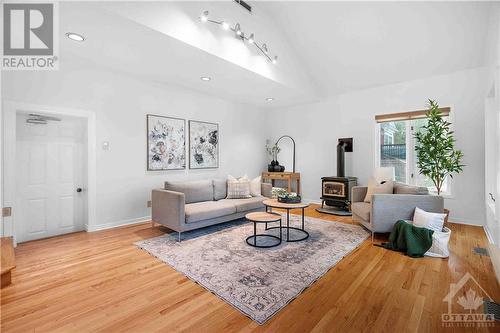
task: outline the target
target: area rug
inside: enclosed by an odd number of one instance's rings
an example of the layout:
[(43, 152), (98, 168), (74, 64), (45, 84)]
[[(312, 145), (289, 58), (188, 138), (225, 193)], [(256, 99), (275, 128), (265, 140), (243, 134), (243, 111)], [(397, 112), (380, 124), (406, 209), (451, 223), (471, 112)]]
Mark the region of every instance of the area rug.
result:
[[(299, 242), (285, 242), (274, 248), (260, 249), (249, 246), (245, 241), (246, 237), (253, 234), (253, 225), (243, 220), (184, 233), (182, 242), (177, 242), (177, 234), (170, 234), (134, 243), (139, 247), (153, 255), (224, 300), (258, 323), (263, 324), (330, 269), (344, 257), (359, 246), (368, 237), (369, 233), (359, 226), (306, 217), (305, 228), (311, 236), (307, 239)], [(300, 216), (290, 215), (291, 225), (299, 226)], [(296, 231), (290, 233), (290, 239), (301, 238)], [(278, 236), (279, 229), (265, 231)], [(264, 226), (259, 224), (258, 232), (263, 232)]]

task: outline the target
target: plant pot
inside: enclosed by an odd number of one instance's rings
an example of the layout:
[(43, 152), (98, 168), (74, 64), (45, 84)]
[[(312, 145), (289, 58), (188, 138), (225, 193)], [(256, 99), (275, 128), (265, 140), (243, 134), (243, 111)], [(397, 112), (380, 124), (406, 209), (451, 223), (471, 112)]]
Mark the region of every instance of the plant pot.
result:
[(444, 222), (445, 224), (448, 223), (448, 220), (450, 212), (448, 209), (444, 208), (443, 212), (447, 215), (446, 216)]

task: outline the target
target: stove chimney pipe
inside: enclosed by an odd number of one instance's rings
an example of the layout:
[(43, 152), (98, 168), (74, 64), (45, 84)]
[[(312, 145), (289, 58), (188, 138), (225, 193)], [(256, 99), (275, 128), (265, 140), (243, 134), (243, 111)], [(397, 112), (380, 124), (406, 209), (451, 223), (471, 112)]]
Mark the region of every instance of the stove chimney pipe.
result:
[(346, 142), (338, 140), (340, 141), (337, 145), (337, 177), (345, 177), (345, 152), (347, 144)]

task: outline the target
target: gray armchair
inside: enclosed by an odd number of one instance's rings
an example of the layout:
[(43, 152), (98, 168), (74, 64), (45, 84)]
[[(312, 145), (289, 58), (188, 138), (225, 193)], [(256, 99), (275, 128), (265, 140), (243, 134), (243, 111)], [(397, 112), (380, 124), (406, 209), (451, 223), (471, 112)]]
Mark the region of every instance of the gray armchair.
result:
[(394, 225), (398, 220), (412, 220), (415, 208), (418, 207), (429, 212), (442, 213), (444, 208), (444, 202), (442, 196), (429, 195), (427, 188), (423, 187), (411, 186), (395, 182), (393, 194), (373, 194), (370, 204), (364, 201), (367, 191), (367, 187), (357, 186), (352, 188), (351, 205), (352, 216), (354, 221), (358, 222), (371, 231), (373, 240), (374, 233), (384, 233), (391, 232)]

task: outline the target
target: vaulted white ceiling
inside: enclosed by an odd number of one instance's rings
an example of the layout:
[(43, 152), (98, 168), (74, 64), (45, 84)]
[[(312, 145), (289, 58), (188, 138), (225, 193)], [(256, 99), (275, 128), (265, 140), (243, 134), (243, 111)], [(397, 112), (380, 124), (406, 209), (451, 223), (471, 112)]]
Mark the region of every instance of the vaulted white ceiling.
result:
[[(253, 2), (254, 14), (248, 14), (231, 1), (211, 2), (130, 2), (122, 3), (70, 2), (60, 3), (61, 35), (68, 31), (80, 33), (88, 38), (83, 44), (61, 38), (61, 64), (70, 63), (72, 58), (84, 58), (100, 66), (142, 77), (152, 81), (178, 85), (230, 100), (271, 108), (281, 107), (312, 102), (324, 97), (355, 90), (443, 74), (484, 65), (489, 16), (494, 3), (476, 2), (302, 2), (291, 1), (269, 2)], [(222, 31), (219, 27), (200, 23), (196, 17), (207, 8), (214, 19), (229, 20), (232, 24), (239, 22), (246, 33), (255, 32), (256, 39), (269, 44), (271, 53), (279, 55), (279, 63), (275, 66), (266, 60), (251, 46), (236, 40), (230, 33)], [(205, 75), (213, 77), (210, 83), (203, 82), (198, 78)], [(268, 97), (274, 97), (275, 101), (269, 103), (264, 100)]]
[(322, 2), (259, 2), (258, 6), (267, 11), (287, 36), (305, 67), (317, 83), (323, 94), (329, 95), (376, 86), (427, 77), (477, 67), (484, 65), (485, 44), (488, 31), (489, 15), (493, 6), (498, 4), (482, 2)]

